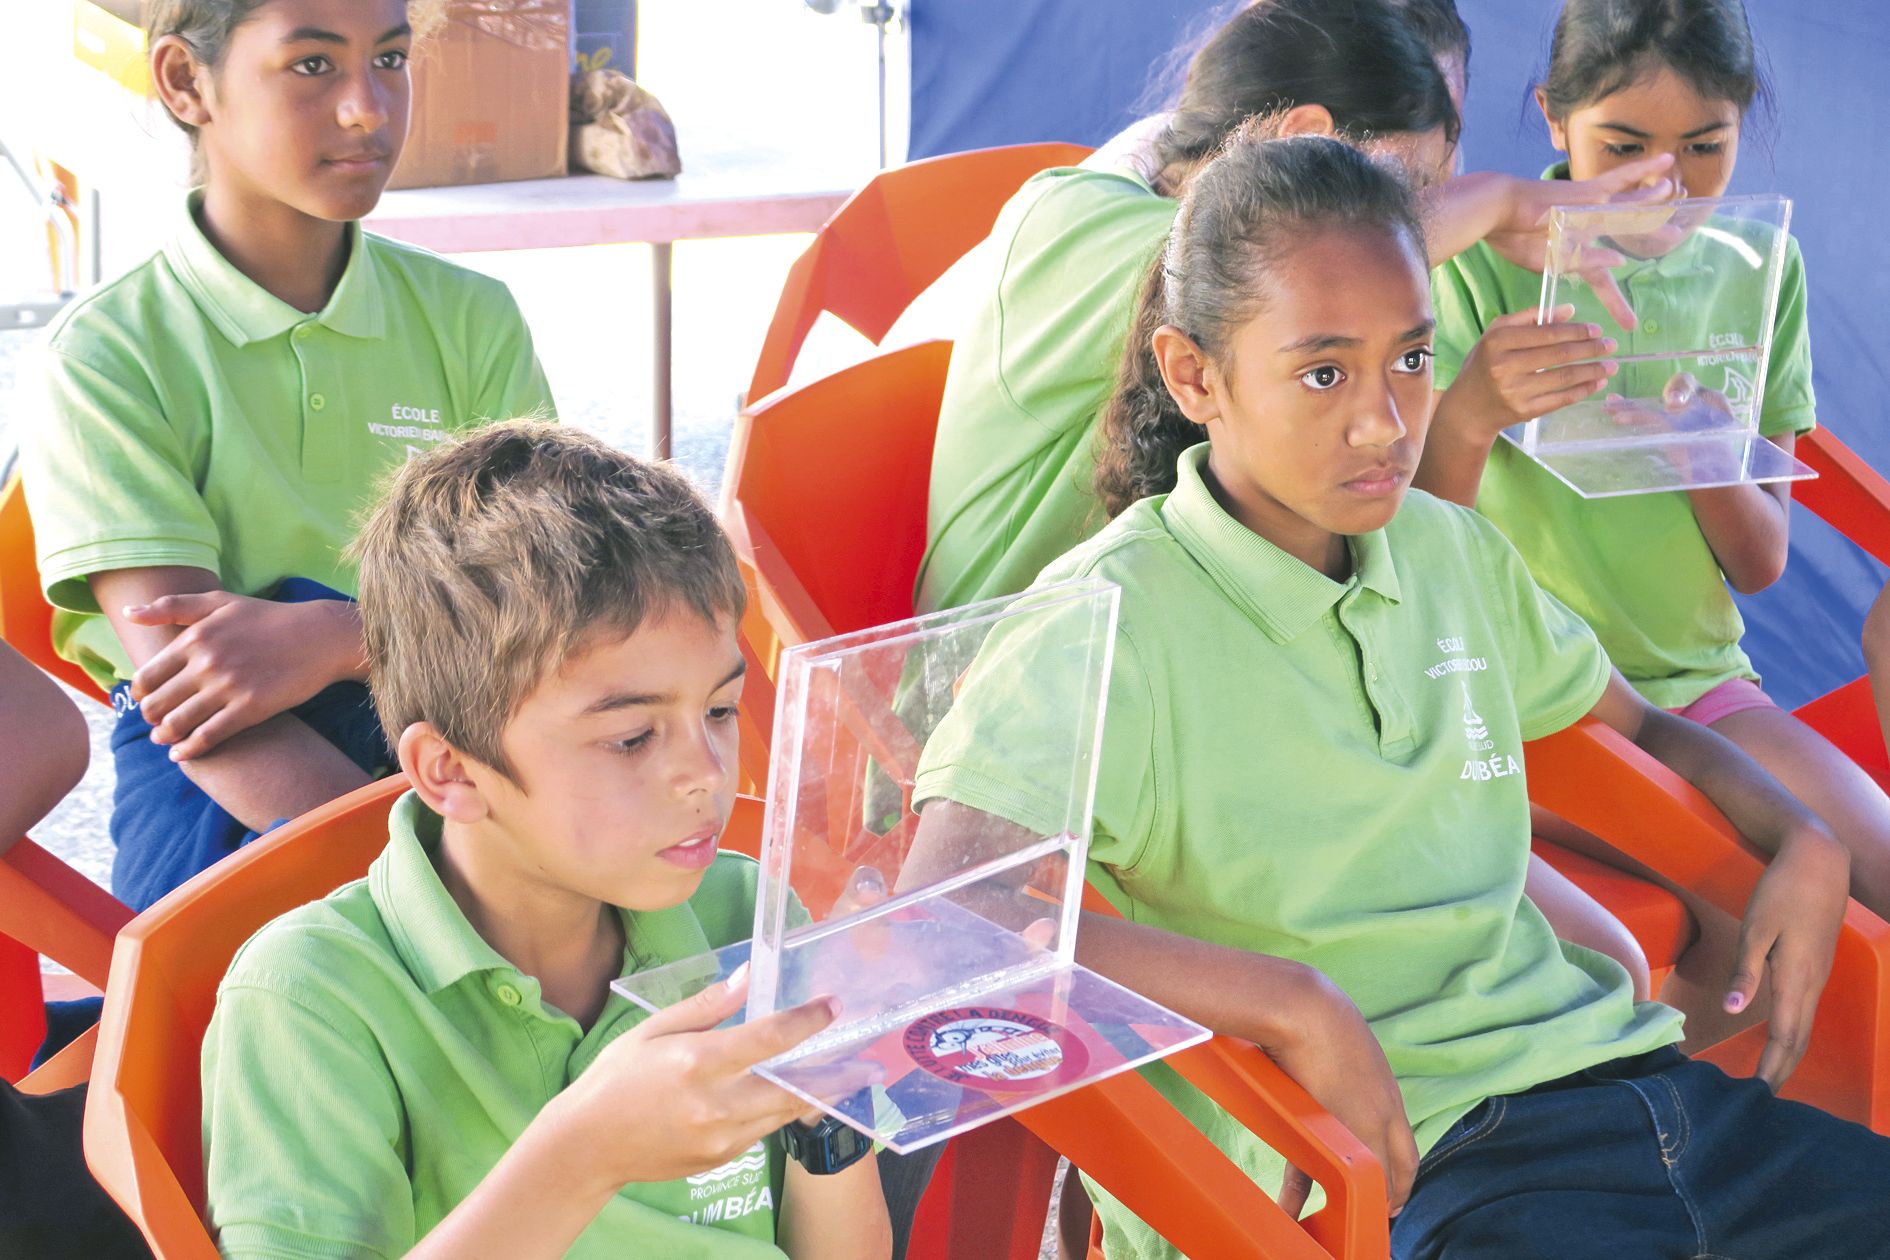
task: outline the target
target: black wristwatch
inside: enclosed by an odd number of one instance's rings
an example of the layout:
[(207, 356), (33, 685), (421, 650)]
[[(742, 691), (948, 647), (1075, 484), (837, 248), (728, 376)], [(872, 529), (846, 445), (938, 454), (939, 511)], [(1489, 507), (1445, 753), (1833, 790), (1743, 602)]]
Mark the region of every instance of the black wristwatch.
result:
[(832, 1116), (825, 1116), (816, 1124), (810, 1125), (797, 1121), (784, 1126), (781, 1132), (786, 1153), (813, 1175), (831, 1175), (846, 1169), (870, 1153), (873, 1148), (872, 1140)]

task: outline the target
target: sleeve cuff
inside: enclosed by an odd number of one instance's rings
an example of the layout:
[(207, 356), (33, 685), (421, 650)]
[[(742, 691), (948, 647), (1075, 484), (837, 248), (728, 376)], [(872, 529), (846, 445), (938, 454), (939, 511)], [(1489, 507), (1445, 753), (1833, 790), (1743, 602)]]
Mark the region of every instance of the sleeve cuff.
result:
[(928, 769), (916, 777), (913, 792), (914, 808), (934, 799), (946, 799), (1004, 819), (1047, 837), (1059, 834), (1066, 829), (1066, 818), (1033, 793), (1002, 782), (984, 773), (959, 765), (948, 765)]
[(1612, 673), (1612, 662), (1597, 641), (1594, 646), (1595, 671), (1587, 686), (1577, 693), (1575, 698), (1561, 706), (1521, 724), (1521, 733), (1525, 742), (1547, 737), (1571, 726), (1592, 711), (1606, 690)]
[(1771, 437), (1788, 433), (1799, 434), (1811, 431), (1817, 427), (1815, 408), (1802, 406), (1776, 415), (1761, 415), (1760, 436)]
[(214, 546), (188, 539), (137, 538), (96, 541), (65, 547), (40, 558), (40, 582), (47, 598), (55, 607), (79, 613), (101, 612), (86, 580), (90, 575), (120, 569), (169, 566), (192, 567), (220, 574), (219, 554)]

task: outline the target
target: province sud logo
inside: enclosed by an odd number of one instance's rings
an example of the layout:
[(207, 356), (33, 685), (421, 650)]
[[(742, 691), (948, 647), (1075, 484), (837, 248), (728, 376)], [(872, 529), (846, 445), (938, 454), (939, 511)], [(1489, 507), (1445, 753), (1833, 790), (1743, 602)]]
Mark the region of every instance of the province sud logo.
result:
[(1084, 1045), (1068, 1029), (1030, 1013), (1000, 1008), (964, 1007), (939, 1011), (917, 1020), (905, 1030), (903, 1048), (919, 1068), (953, 1084), (983, 1090), (1036, 1090), (1080, 1075), (1088, 1062)]

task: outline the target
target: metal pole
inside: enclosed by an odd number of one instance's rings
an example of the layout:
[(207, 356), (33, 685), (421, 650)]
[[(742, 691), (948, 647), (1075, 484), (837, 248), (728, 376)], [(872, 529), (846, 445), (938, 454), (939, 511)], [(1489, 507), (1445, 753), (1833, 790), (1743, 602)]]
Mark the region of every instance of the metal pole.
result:
[(888, 3), (865, 0), (861, 6), (862, 19), (876, 27), (878, 94), (878, 166), (884, 170), (888, 163), (887, 34), (888, 26), (895, 16), (895, 9)]
[(653, 344), (653, 400), (652, 451), (654, 459), (667, 460), (672, 456), (672, 242), (652, 242)]
[(89, 205), (89, 283), (95, 287), (104, 281), (104, 256), (102, 242), (102, 195), (95, 185), (88, 185), (85, 190)]

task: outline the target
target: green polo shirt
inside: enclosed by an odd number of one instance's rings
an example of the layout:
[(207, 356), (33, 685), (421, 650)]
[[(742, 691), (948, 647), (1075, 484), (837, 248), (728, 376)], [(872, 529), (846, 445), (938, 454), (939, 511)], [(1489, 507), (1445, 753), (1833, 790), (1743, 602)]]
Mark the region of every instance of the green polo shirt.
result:
[[(1522, 745), (1586, 715), (1606, 687), (1610, 666), (1587, 628), (1532, 581), (1513, 549), (1477, 515), (1414, 491), (1387, 529), (1351, 539), (1353, 575), (1335, 582), (1275, 548), (1225, 513), (1202, 482), (1203, 444), (1181, 456), (1177, 489), (1139, 503), (1042, 574), (1041, 583), (1088, 575), (1119, 582), (1122, 594), (1093, 813), (1090, 878), (1128, 918), (1200, 939), (1300, 961), (1329, 975), (1362, 1010), (1397, 1076), (1421, 1150), (1479, 1102), (1679, 1039), (1679, 1013), (1633, 1000), (1628, 975), (1611, 959), (1559, 941), (1523, 891), (1530, 853)], [(1063, 746), (1034, 726), (1061, 720), (1052, 706), (1019, 706), (1017, 696), (1042, 690), (1029, 650), (987, 645), (944, 724), (926, 747), (914, 797), (948, 797), (1041, 830), (1060, 806), (1040, 785), (1067, 782), (1068, 768), (1045, 764), (1039, 751)], [(1261, 1183), (1276, 1189), (1282, 1165), (1225, 1114), (1159, 1064), (1149, 1078)], [(1173, 1255), (1167, 1246), (1107, 1196), (1101, 1201), (1110, 1256)]]
[[(434, 871), (441, 821), (409, 793), (393, 808), (389, 845), (363, 879), (273, 921), (239, 950), (222, 984), (204, 1044), (202, 1072), (208, 1215), (226, 1257), (335, 1259), (402, 1256), (474, 1189), (548, 1102), (589, 1067), (607, 1045), (646, 1016), (615, 992), (589, 1031), (543, 1001), (538, 983), (499, 956), (473, 929)], [(669, 1260), (782, 1258), (773, 1241), (784, 1163), (773, 1138), (724, 1166), (680, 1181), (627, 1185), (566, 1253), (577, 1260), (657, 1255)], [(721, 854), (690, 902), (664, 912), (623, 912), (626, 975), (745, 939), (750, 933), (758, 868), (751, 859)]]
[[(1508, 442), (1497, 442), (1485, 468), (1476, 505), (1517, 547), (1537, 580), (1589, 623), (1622, 673), (1655, 705), (1680, 709), (1732, 677), (1759, 678), (1740, 646), (1744, 624), (1683, 491), (1586, 500)], [(1454, 382), (1465, 358), (1494, 317), (1538, 307), (1543, 279), (1479, 244), (1434, 271), (1436, 384), (1440, 390)], [(1729, 276), (1703, 264), (1688, 268), (1687, 254), (1700, 254), (1697, 237), (1663, 262), (1659, 279), (1623, 268), (1623, 287), (1648, 336), (1662, 345), (1714, 346), (1713, 308), (1762, 306), (1763, 295), (1750, 272)], [(1816, 425), (1804, 269), (1796, 240), (1788, 240), (1759, 426), (1765, 436), (1806, 431)], [(1706, 365), (1701, 383), (1736, 400), (1752, 397), (1750, 366), (1736, 362)], [(1660, 364), (1628, 364), (1623, 379), (1638, 396), (1658, 395), (1668, 369)], [(1575, 318), (1614, 329), (1615, 325), (1586, 291)], [(1646, 350), (1634, 334), (1622, 333), (1620, 355)]]
[(1129, 172), (1074, 169), (1049, 170), (1030, 179), (1001, 212), (990, 239), (998, 272), (955, 344), (939, 418), (930, 482), (927, 545), (914, 596), (922, 612), (1022, 591), (1044, 566), (1102, 527), (1106, 519), (1094, 494), (1094, 430), (1102, 408), (1111, 394), (1143, 277), (1171, 228), (1178, 206)]
[(70, 307), (52, 327), (46, 356), (46, 414), (23, 430), (23, 470), (47, 596), (62, 612), (54, 622), (55, 647), (106, 687), (130, 675), (130, 662), (92, 597), (86, 576), (123, 567), (191, 566), (217, 573), (226, 591), (265, 596), (286, 576), (309, 577), (352, 596), (357, 577), (342, 553), (382, 477), (411, 454), (479, 422), (552, 411), (552, 398), (521, 315), (503, 283), (351, 226), (346, 270), (325, 308), (312, 315), (294, 309), (236, 270), (186, 213), (175, 237), (150, 259)]

